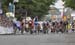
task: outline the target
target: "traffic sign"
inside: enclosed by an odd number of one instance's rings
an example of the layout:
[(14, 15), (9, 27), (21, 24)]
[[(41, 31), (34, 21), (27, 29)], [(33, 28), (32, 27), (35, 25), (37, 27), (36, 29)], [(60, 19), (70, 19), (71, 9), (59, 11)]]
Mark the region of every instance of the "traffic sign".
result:
[(7, 12), (6, 15), (8, 17), (15, 17), (14, 13), (10, 12)]

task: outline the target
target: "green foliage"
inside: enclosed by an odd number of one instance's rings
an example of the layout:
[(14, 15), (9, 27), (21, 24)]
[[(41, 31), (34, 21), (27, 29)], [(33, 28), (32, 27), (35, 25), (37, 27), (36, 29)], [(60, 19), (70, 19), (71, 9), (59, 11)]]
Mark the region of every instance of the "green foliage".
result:
[(13, 3), (13, 0), (2, 0), (2, 6), (4, 13), (8, 12), (8, 6), (10, 2)]
[[(40, 16), (47, 14), (48, 14), (48, 10), (50, 5), (54, 3), (53, 2), (56, 0), (30, 0), (32, 1), (28, 0), (22, 0), (21, 2), (21, 0), (18, 2), (20, 3), (16, 5), (18, 6), (27, 10), (28, 14), (28, 16), (37, 16), (35, 15)], [(20, 5), (21, 6), (19, 6), (19, 5)]]
[[(26, 14), (27, 11), (27, 16), (33, 16), (31, 17), (37, 16), (41, 17), (42, 16), (48, 14), (49, 6), (52, 4), (54, 4), (55, 0), (20, 0), (18, 1), (20, 2), (16, 3), (16, 14), (18, 18), (20, 16), (21, 18), (21, 16)], [(14, 2), (11, 0), (7, 1), (7, 0), (2, 1), (4, 2), (3, 5), (6, 6), (6, 7), (3, 7), (5, 11), (6, 9), (7, 8), (9, 2)], [(20, 10), (21, 9), (25, 9), (24, 10)], [(19, 10), (21, 11), (17, 11), (18, 10)], [(22, 12), (24, 13), (21, 13)], [(19, 14), (20, 14), (20, 15), (19, 16)]]
[(65, 1), (65, 6), (67, 7), (71, 7), (69, 8), (75, 9), (75, 0), (63, 0)]

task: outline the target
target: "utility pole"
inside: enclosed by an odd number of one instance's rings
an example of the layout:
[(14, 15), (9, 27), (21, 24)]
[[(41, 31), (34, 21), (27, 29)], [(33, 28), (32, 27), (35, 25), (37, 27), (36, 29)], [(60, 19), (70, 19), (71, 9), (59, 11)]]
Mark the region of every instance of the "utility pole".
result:
[(0, 0), (0, 14), (2, 14), (2, 0)]
[(0, 0), (0, 10), (1, 8), (2, 1)]
[(16, 5), (14, 4), (19, 2), (19, 0), (13, 0), (14, 7), (13, 5), (13, 12), (15, 16), (15, 7)]

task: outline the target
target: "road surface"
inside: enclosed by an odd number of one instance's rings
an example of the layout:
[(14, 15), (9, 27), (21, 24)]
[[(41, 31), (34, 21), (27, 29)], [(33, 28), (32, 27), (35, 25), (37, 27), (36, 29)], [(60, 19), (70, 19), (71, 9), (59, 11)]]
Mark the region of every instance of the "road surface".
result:
[(60, 34), (62, 33), (57, 34), (53, 34), (51, 33), (49, 34), (38, 34), (40, 35), (36, 34), (30, 35), (31, 34), (18, 35), (19, 34), (15, 35), (0, 35), (0, 45), (75, 45), (75, 33), (70, 33), (66, 34), (68, 33), (64, 34)]

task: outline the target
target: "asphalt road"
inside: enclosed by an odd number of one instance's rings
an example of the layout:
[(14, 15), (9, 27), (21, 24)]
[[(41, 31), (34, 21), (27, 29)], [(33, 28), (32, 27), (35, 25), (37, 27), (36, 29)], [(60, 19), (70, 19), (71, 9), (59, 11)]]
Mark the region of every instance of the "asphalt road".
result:
[(51, 33), (49, 34), (38, 34), (40, 35), (36, 34), (30, 35), (31, 34), (18, 35), (19, 34), (15, 35), (0, 35), (0, 45), (75, 45), (75, 33), (61, 34), (62, 33), (57, 34), (53, 34)]

